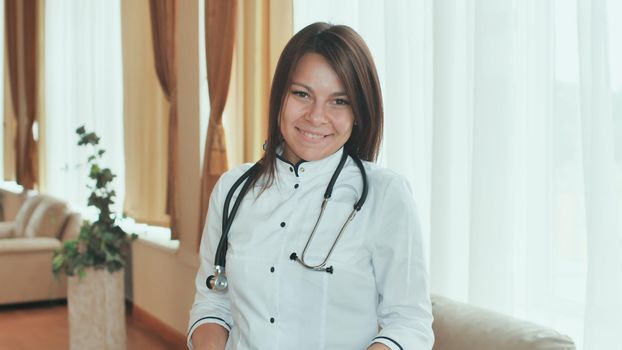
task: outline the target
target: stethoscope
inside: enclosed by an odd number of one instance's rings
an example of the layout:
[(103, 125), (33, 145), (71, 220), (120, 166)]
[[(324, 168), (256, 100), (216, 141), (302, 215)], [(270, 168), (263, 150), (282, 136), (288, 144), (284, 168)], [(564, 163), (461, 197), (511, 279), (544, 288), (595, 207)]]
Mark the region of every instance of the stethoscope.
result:
[[(227, 289), (228, 283), (225, 271), (226, 254), (228, 246), (228, 234), (243, 197), (248, 190), (253, 178), (260, 169), (261, 164), (255, 163), (252, 167), (245, 172), (232, 186), (226, 197), (224, 205), (222, 223), (222, 234), (216, 252), (214, 261), (215, 269), (215, 273), (207, 278), (206, 284), (209, 289), (214, 289), (217, 291), (223, 291)], [(337, 243), (348, 225), (354, 218), (356, 214), (362, 207), (365, 202), (368, 190), (368, 185), (366, 173), (363, 165), (360, 159), (354, 154), (349, 155), (353, 160), (359, 169), (363, 180), (363, 188), (362, 193), (359, 199), (354, 205), (352, 211), (342, 226), (326, 256), (320, 264), (314, 265), (305, 262), (305, 256), (308, 248), (314, 237), (320, 221), (324, 213), (328, 201), (331, 197), (334, 185), (344, 166), (349, 154), (344, 150), (340, 161), (327, 186), (321, 206), (321, 210), (300, 258), (294, 251), (290, 256), (290, 260), (296, 261), (306, 268), (316, 271), (323, 271), (332, 274), (334, 270), (332, 266), (325, 267)], [(233, 207), (229, 213), (230, 202), (234, 194), (238, 188), (244, 181), (246, 181), (234, 203)]]

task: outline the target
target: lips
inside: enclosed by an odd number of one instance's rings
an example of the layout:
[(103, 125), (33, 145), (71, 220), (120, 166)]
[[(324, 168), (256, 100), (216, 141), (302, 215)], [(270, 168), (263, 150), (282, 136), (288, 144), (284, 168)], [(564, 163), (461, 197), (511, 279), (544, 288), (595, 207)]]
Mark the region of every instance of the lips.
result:
[(303, 130), (299, 128), (295, 128), (299, 133), (301, 135), (306, 139), (312, 141), (320, 141), (327, 137), (331, 135), (331, 134), (326, 135), (324, 134), (311, 131), (307, 130)]

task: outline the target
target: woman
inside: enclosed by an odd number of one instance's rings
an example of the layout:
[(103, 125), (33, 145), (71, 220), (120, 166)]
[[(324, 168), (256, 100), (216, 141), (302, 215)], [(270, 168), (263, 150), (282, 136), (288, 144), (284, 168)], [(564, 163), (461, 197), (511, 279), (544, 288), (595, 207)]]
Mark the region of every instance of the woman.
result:
[[(195, 349), (314, 349), (403, 349), (416, 350), (431, 349), (433, 342), (431, 309), (421, 235), (410, 188), (402, 177), (375, 164), (382, 135), (383, 109), (379, 82), (370, 52), (361, 38), (349, 27), (315, 23), (298, 32), (287, 44), (277, 65), (270, 95), (269, 130), (264, 156), (256, 166), (243, 165), (224, 174), (213, 190), (201, 247), (201, 266), (197, 275), (195, 302), (190, 313), (188, 346)], [(222, 234), (228, 227), (228, 241), (220, 245), (229, 249), (214, 259)], [(230, 189), (243, 174), (249, 176), (247, 189)], [(224, 288), (222, 267), (225, 261), (229, 288)]]

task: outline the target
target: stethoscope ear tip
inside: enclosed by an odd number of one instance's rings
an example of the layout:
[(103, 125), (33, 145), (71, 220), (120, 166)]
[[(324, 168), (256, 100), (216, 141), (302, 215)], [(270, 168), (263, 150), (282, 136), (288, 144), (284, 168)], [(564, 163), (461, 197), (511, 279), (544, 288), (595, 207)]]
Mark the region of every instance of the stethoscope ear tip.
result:
[(297, 255), (294, 251), (290, 256), (289, 259), (295, 261), (298, 259)]

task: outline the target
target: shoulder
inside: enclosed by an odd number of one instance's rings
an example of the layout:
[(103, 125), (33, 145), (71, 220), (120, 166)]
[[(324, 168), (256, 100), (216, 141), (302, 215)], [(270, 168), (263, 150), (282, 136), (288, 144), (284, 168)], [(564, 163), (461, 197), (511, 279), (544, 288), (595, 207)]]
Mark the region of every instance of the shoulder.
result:
[(410, 210), (415, 207), (416, 197), (410, 183), (406, 177), (400, 174), (395, 171), (374, 163), (368, 162), (363, 162), (367, 174), (368, 184), (368, 198), (374, 211), (393, 211), (399, 208)]
[(244, 163), (240, 165), (239, 165), (228, 170), (223, 173), (220, 178), (219, 181), (224, 182), (229, 182), (233, 183), (249, 169), (253, 166), (254, 163)]
[(384, 191), (396, 191), (407, 194), (412, 194), (409, 182), (404, 176), (392, 170), (372, 162), (363, 161), (363, 163), (367, 176), (369, 182), (369, 186)]
[(253, 163), (245, 163), (228, 170), (221, 175), (216, 184), (213, 191), (212, 196), (224, 197), (233, 185), (246, 171), (252, 167)]

